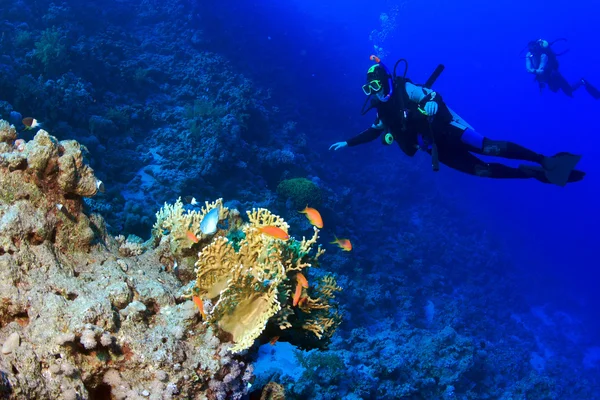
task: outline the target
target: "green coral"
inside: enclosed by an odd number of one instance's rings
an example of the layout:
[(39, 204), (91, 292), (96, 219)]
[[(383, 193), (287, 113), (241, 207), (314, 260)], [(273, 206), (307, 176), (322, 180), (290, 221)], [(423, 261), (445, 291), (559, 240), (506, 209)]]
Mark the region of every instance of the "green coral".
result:
[(32, 37), (32, 36), (31, 32), (27, 31), (21, 31), (23, 30), (15, 32), (15, 36), (14, 43), (16, 48), (22, 48), (27, 47), (31, 45)]
[(47, 71), (56, 70), (60, 70), (68, 64), (68, 56), (65, 33), (61, 30), (54, 27), (43, 30), (41, 37), (35, 44), (35, 55), (43, 64)]
[[(300, 379), (304, 382), (321, 382), (326, 381), (326, 388), (334, 388), (341, 382), (347, 371), (347, 369), (342, 358), (334, 352), (324, 351), (308, 351), (310, 352), (295, 350), (294, 354), (297, 360), (303, 369), (302, 375)], [(298, 391), (294, 387), (291, 393), (302, 398), (305, 396), (312, 396), (316, 394), (309, 388), (303, 388), (302, 392)], [(335, 389), (328, 394), (333, 396)], [(328, 389), (322, 388), (321, 390), (329, 391)]]
[(294, 178), (281, 181), (277, 188), (277, 194), (283, 198), (291, 200), (297, 209), (302, 209), (308, 205), (309, 206), (319, 208), (322, 202), (321, 190), (315, 183), (305, 178)]

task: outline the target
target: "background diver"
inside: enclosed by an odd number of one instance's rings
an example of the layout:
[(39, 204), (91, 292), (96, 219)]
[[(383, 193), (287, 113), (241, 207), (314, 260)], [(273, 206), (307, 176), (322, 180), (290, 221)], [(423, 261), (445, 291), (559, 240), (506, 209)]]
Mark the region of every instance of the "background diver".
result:
[[(534, 178), (541, 182), (564, 186), (568, 182), (574, 182), (583, 179), (585, 173), (574, 169), (582, 156), (565, 153), (559, 153), (551, 157), (540, 154), (512, 142), (492, 140), (478, 133), (467, 123), (447, 107), (439, 93), (430, 89), (444, 67), (440, 65), (424, 85), (413, 84), (406, 76), (408, 64), (403, 58), (397, 62), (392, 75), (386, 66), (374, 55), (370, 58), (377, 63), (367, 71), (367, 82), (363, 87), (363, 91), (368, 97), (363, 106), (362, 115), (374, 108), (378, 111), (376, 119), (371, 127), (346, 141), (334, 143), (329, 149), (337, 150), (347, 146), (354, 146), (374, 140), (384, 133), (383, 142), (388, 145), (396, 141), (404, 153), (412, 157), (420, 149), (431, 153), (433, 170), (439, 170), (439, 161), (451, 168), (476, 176), (495, 178)], [(520, 165), (517, 169), (498, 163), (487, 163), (470, 153), (534, 162), (540, 165)], [(402, 61), (405, 65), (404, 75), (396, 76), (396, 69)], [(371, 106), (364, 110), (370, 98)]]
[(557, 57), (567, 52), (568, 50), (558, 53), (554, 52), (552, 45), (557, 42), (566, 39), (558, 39), (552, 42), (541, 39), (530, 41), (527, 46), (528, 51), (525, 58), (526, 62), (526, 68), (528, 72), (535, 75), (535, 79), (538, 83), (540, 91), (547, 85), (552, 92), (557, 92), (561, 89), (568, 97), (573, 97), (573, 92), (582, 86), (584, 86), (588, 93), (596, 99), (600, 99), (600, 91), (591, 85), (583, 78), (571, 85), (562, 75), (559, 71), (559, 65)]

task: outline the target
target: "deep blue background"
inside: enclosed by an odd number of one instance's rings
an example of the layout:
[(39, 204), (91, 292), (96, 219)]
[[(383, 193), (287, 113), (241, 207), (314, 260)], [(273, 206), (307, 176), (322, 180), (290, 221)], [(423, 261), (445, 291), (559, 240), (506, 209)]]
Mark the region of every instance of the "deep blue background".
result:
[(437, 1), (396, 3), (380, 1), (330, 1), (325, 5), (318, 1), (300, 0), (293, 2), (232, 2), (225, 6), (217, 5), (201, 18), (221, 32), (220, 41), (211, 44), (254, 77), (272, 80), (281, 107), (286, 108), (286, 97), (307, 105), (291, 111), (306, 126), (314, 126), (331, 134), (312, 137), (313, 148), (332, 163), (350, 163), (358, 157), (365, 163), (385, 165), (392, 157), (403, 157), (399, 151), (383, 151), (381, 147), (368, 145), (357, 149), (345, 149), (346, 154), (328, 153), (327, 145), (351, 136), (370, 124), (372, 116), (361, 117), (359, 111), (365, 98), (360, 89), (373, 47), (368, 35), (374, 29), (381, 29), (379, 16), (398, 4), (397, 27), (382, 46), (390, 54), (386, 62), (392, 66), (397, 58), (406, 57), (410, 62), (409, 76), (416, 81), (424, 81), (439, 62), (447, 67), (435, 86), (449, 105), (479, 131), (493, 139), (511, 140), (549, 155), (563, 150), (584, 155), (578, 167), (587, 172), (585, 181), (562, 188), (542, 184), (535, 181), (500, 181), (475, 178), (444, 168), (433, 180), (440, 181), (487, 225), (491, 234), (502, 237), (514, 261), (523, 271), (535, 277), (531, 290), (532, 302), (551, 302), (575, 312), (594, 312), (600, 304), (600, 295), (596, 294), (599, 264), (597, 257), (598, 236), (595, 229), (600, 221), (595, 194), (599, 187), (598, 169), (593, 162), (600, 156), (597, 120), (600, 104), (581, 90), (572, 98), (546, 91), (542, 95), (524, 68), (524, 59), (518, 52), (532, 39), (566, 37), (569, 42), (556, 45), (571, 50), (560, 59), (562, 72), (570, 81), (583, 77), (600, 86), (599, 34), (594, 26), (600, 7), (591, 1), (504, 1), (499, 4), (475, 1)]

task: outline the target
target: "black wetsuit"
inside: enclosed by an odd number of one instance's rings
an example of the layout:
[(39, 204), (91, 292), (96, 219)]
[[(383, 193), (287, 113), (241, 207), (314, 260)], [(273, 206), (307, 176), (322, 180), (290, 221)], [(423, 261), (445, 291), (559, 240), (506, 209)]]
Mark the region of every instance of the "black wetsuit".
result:
[(551, 92), (557, 92), (561, 89), (568, 97), (573, 97), (573, 92), (582, 85), (578, 82), (573, 85), (570, 84), (559, 71), (559, 64), (556, 56), (551, 49), (540, 49), (527, 54), (527, 67), (536, 70), (541, 66), (544, 71), (540, 74), (536, 74), (535, 80), (537, 81), (541, 90), (546, 84)]
[[(580, 79), (571, 85), (559, 71), (559, 64), (556, 53), (552, 50), (551, 45), (545, 48), (540, 46), (537, 41), (531, 45), (526, 57), (526, 67), (529, 72), (536, 74), (535, 79), (538, 83), (541, 91), (547, 85), (550, 91), (557, 93), (561, 89), (568, 97), (573, 97), (573, 93), (583, 85), (588, 93), (596, 99), (600, 99), (600, 91), (584, 79)], [(537, 69), (541, 69), (542, 73), (535, 73)]]
[[(377, 109), (377, 118), (373, 126), (346, 141), (349, 146), (354, 146), (375, 140), (384, 132), (389, 132), (405, 154), (411, 157), (421, 148), (431, 154), (433, 149), (427, 144), (436, 143), (439, 161), (449, 167), (473, 175), (494, 178), (535, 178), (545, 183), (549, 183), (542, 170), (537, 172), (510, 167), (499, 163), (486, 163), (471, 153), (542, 163), (546, 157), (512, 142), (491, 140), (470, 129), (465, 129), (451, 124), (453, 116), (439, 94), (433, 99), (438, 105), (438, 111), (431, 121), (418, 110), (431, 100), (431, 95), (426, 96), (420, 105), (409, 99), (404, 82), (401, 78), (397, 78), (393, 95), (386, 103), (374, 98), (370, 107)], [(573, 182), (583, 178), (584, 173), (580, 171), (572, 171), (568, 181)], [(423, 94), (427, 93), (423, 88)]]

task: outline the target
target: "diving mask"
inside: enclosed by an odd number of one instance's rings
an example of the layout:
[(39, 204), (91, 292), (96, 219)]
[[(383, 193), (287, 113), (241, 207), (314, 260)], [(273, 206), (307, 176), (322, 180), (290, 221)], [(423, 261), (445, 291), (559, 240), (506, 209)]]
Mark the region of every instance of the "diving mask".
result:
[(362, 89), (365, 94), (366, 95), (370, 95), (377, 92), (381, 91), (382, 87), (381, 81), (379, 80), (373, 80), (368, 83), (362, 86)]

